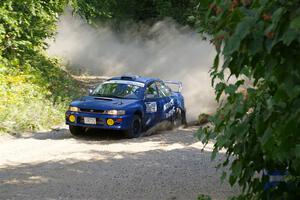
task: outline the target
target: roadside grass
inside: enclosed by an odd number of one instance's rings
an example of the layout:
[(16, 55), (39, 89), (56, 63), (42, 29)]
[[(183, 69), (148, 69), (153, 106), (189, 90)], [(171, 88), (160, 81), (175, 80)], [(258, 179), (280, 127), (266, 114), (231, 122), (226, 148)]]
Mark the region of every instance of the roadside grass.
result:
[(23, 59), (31, 61), (22, 63), (18, 60), (6, 60), (0, 57), (0, 133), (19, 133), (23, 131), (36, 131), (50, 128), (64, 122), (64, 113), (67, 108), (70, 101), (82, 95), (83, 91), (79, 83), (67, 72), (63, 68), (57, 59), (49, 58), (44, 53), (37, 53), (28, 58)]

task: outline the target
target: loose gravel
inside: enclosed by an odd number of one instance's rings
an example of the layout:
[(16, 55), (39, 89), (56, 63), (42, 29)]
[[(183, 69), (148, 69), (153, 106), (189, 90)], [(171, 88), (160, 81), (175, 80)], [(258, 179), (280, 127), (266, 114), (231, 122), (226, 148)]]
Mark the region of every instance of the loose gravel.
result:
[(80, 199), (123, 200), (127, 199), (142, 200), (178, 200), (196, 199), (199, 194), (209, 195), (214, 199), (221, 200), (234, 195), (238, 193), (238, 189), (230, 187), (225, 181), (222, 185), (220, 179), (221, 171), (216, 171), (215, 166), (225, 157), (222, 153), (218, 155), (215, 161), (211, 163), (210, 156), (212, 144), (208, 145), (202, 152), (203, 145), (195, 139), (194, 134), (198, 127), (165, 131), (153, 135), (135, 139), (126, 139), (116, 132), (93, 131), (81, 138), (73, 138), (65, 126), (52, 131), (33, 134), (24, 134), (20, 136), (0, 136), (0, 199), (48, 199)]

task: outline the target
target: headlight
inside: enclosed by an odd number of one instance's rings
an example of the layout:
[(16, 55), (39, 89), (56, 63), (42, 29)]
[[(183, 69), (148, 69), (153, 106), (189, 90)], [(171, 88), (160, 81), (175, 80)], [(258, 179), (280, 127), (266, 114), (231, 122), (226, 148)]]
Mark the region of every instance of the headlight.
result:
[(77, 112), (81, 110), (77, 107), (70, 106), (69, 109), (69, 111)]
[(125, 115), (125, 110), (108, 110), (107, 109), (106, 114), (113, 115)]

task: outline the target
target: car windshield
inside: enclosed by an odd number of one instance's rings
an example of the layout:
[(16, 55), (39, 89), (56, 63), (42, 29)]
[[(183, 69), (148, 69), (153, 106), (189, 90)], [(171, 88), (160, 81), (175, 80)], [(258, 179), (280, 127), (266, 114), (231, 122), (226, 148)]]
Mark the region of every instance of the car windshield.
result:
[(95, 96), (107, 97), (116, 98), (137, 99), (141, 98), (142, 94), (142, 88), (143, 90), (142, 84), (131, 82), (112, 81), (108, 81), (101, 84), (92, 92), (92, 95)]

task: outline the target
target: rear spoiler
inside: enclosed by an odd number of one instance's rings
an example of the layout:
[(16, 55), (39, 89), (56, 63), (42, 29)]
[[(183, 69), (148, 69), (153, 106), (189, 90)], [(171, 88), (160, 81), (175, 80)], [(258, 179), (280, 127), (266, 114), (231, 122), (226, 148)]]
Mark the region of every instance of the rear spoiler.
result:
[(165, 80), (164, 83), (171, 87), (172, 91), (175, 92), (181, 92), (182, 88), (182, 82), (178, 81), (169, 80)]

